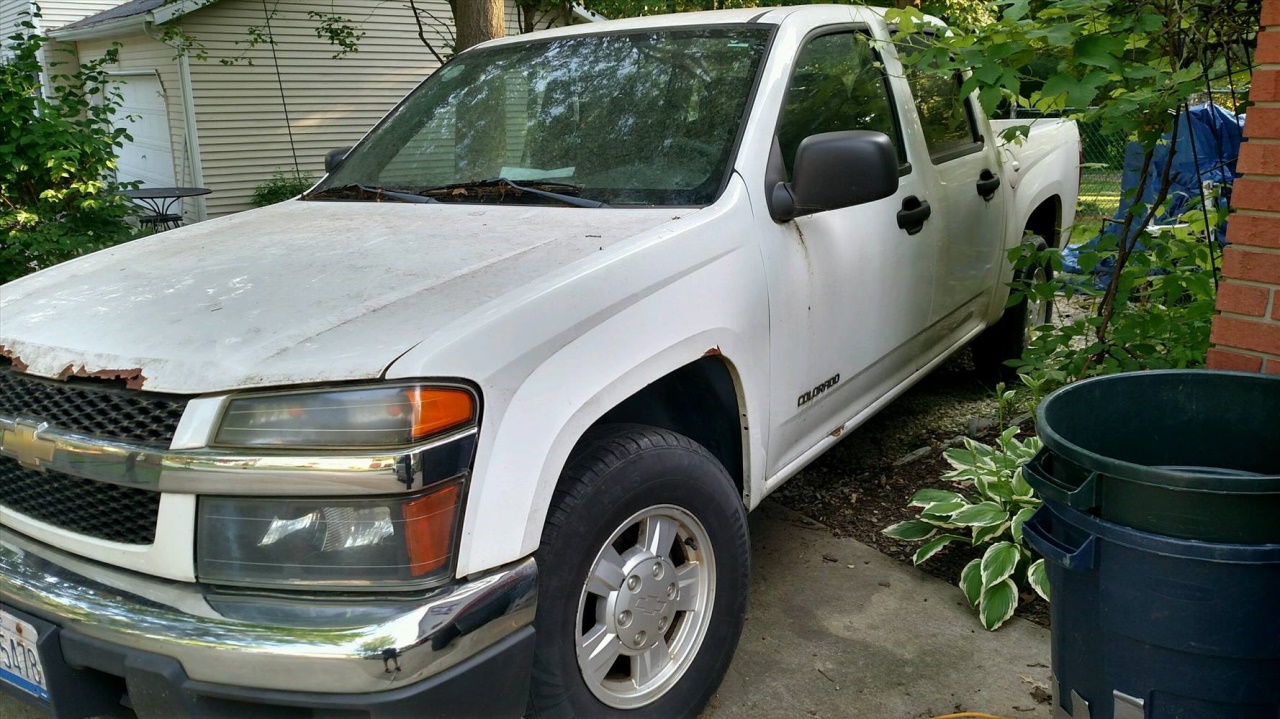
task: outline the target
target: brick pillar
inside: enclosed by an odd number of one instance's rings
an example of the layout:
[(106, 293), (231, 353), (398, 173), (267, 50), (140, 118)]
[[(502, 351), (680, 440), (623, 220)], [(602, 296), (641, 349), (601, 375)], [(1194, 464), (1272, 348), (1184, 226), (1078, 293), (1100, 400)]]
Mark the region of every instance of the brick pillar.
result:
[(1264, 0), (1261, 23), (1265, 31), (1259, 34), (1250, 98), (1254, 104), (1248, 111), (1238, 169), (1243, 175), (1233, 186), (1232, 206), (1236, 210), (1230, 220), (1227, 238), (1231, 244), (1224, 253), (1221, 282), (1216, 303), (1218, 312), (1213, 321), (1208, 366), (1217, 369), (1253, 371), (1280, 375), (1280, 0)]

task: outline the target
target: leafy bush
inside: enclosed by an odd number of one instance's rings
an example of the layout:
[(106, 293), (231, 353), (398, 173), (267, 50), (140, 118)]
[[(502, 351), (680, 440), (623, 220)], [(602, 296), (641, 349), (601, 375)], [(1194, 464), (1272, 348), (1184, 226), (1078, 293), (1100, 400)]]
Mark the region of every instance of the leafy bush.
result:
[(123, 241), (133, 236), (133, 229), (126, 219), (134, 210), (132, 204), (116, 193), (122, 186), (113, 180), (117, 149), (129, 138), (124, 129), (111, 127), (111, 117), (121, 104), (120, 92), (113, 90), (104, 67), (116, 60), (116, 49), (70, 73), (53, 74), (49, 97), (41, 97), (39, 52), (47, 39), (34, 32), (34, 23), (27, 19), (10, 39), (14, 56), (0, 63), (0, 239), (0, 283), (34, 271)]
[(316, 181), (312, 173), (297, 171), (287, 171), (278, 168), (268, 180), (260, 184), (254, 189), (253, 202), (256, 207), (263, 207), (285, 201), (297, 196), (309, 189)]
[[(1158, 155), (1175, 151), (1163, 140), (1173, 116), (1175, 139), (1178, 119), (1194, 97), (1217, 80), (1219, 66), (1231, 77), (1235, 68), (1250, 66), (1249, 52), (1258, 31), (1261, 0), (1222, 0), (1181, 4), (1175, 17), (1160, 0), (1082, 0), (1035, 6), (1026, 0), (1000, 2), (997, 20), (936, 34), (926, 46), (902, 54), (904, 63), (949, 78), (964, 70), (963, 94), (973, 91), (988, 114), (1003, 102), (1044, 115), (1065, 113), (1109, 136), (1136, 142), (1142, 150), (1138, 186), (1128, 193), (1126, 211), (1105, 227), (1097, 250), (1080, 258), (1085, 269), (1104, 260), (1113, 269), (1106, 287), (1094, 294), (1094, 316), (1070, 323), (1064, 331), (1046, 333), (1024, 367), (1066, 370), (1069, 379), (1105, 372), (1162, 367), (1194, 366), (1204, 361), (1213, 302), (1213, 251), (1203, 235), (1222, 218), (1190, 219), (1194, 226), (1148, 242), (1146, 230), (1163, 213), (1173, 188), (1171, 172), (1148, 172)], [(886, 18), (906, 34), (920, 30), (924, 21), (917, 9), (888, 10)], [(1056, 69), (1040, 83), (1027, 83), (1029, 66), (1052, 59)], [(1004, 128), (1003, 139), (1016, 142), (1030, 133), (1030, 124)], [(1041, 299), (1051, 298), (1054, 288), (1044, 287)], [(1140, 237), (1145, 250), (1130, 239)]]
[[(1048, 601), (1049, 591), (1043, 559), (1035, 559), (1023, 542), (1022, 526), (1042, 503), (1022, 475), (1022, 466), (1034, 456), (1042, 444), (1035, 436), (1020, 442), (1016, 437), (1019, 427), (1006, 428), (995, 447), (964, 438), (964, 449), (949, 449), (943, 454), (953, 470), (942, 477), (973, 493), (936, 489), (920, 489), (910, 499), (910, 506), (920, 508), (920, 518), (895, 524), (882, 531), (888, 536), (907, 541), (926, 541), (913, 556), (915, 565), (928, 560), (953, 541), (977, 545), (989, 544), (982, 557), (971, 561), (962, 571), (959, 585), (985, 628), (995, 630), (1012, 616), (1019, 600), (1019, 585), (1023, 580), (1037, 593)], [(955, 530), (968, 531), (968, 536), (957, 534)]]
[[(1215, 275), (1221, 263), (1221, 251), (1205, 230), (1224, 219), (1226, 210), (1207, 213), (1197, 208), (1184, 213), (1176, 226), (1162, 229), (1158, 234), (1143, 233), (1142, 242), (1147, 251), (1131, 253), (1123, 265), (1118, 264), (1117, 236), (1104, 234), (1096, 246), (1082, 248), (1077, 261), (1086, 272), (1100, 266), (1121, 267), (1107, 287), (1114, 289), (1114, 303), (1104, 303), (1106, 288), (1096, 288), (1087, 277), (1066, 283), (1059, 277), (1046, 282), (1015, 281), (1009, 302), (1016, 303), (1024, 296), (1052, 302), (1060, 293), (1070, 297), (1087, 297), (1092, 311), (1059, 325), (1042, 327), (1034, 334), (1022, 358), (1008, 363), (1031, 375), (1056, 374), (1067, 380), (1122, 371), (1199, 367), (1205, 364), (1216, 295)], [(1010, 256), (1016, 268), (1048, 263), (1058, 268), (1062, 266), (1061, 249), (1038, 251), (1025, 246), (1014, 250)]]

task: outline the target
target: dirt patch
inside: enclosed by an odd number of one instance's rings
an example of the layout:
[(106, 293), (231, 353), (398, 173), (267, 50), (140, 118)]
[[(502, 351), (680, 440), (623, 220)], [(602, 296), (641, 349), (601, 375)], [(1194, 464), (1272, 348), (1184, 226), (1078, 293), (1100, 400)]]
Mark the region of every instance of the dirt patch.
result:
[[(920, 543), (903, 542), (886, 537), (880, 532), (892, 523), (917, 517), (917, 511), (906, 506), (910, 496), (923, 487), (955, 488), (940, 477), (950, 468), (940, 452), (959, 435), (970, 435), (987, 442), (997, 434), (993, 423), (998, 410), (993, 390), (977, 379), (967, 354), (963, 351), (851, 434), (772, 495), (776, 501), (829, 527), (836, 536), (854, 538), (908, 564)], [(972, 559), (981, 556), (983, 548), (952, 544), (918, 568), (931, 575), (955, 584), (963, 567)], [(1048, 626), (1048, 605), (1035, 594), (1024, 595), (1016, 614), (1043, 626)], [(913, 461), (896, 462), (925, 447)]]

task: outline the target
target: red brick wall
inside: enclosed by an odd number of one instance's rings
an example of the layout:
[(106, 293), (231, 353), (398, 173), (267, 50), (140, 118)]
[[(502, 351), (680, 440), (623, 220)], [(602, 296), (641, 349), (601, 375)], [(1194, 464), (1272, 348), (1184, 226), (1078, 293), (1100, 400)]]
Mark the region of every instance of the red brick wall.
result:
[(1225, 251), (1217, 303), (1218, 314), (1213, 321), (1208, 363), (1211, 368), (1239, 370), (1280, 374), (1280, 0), (1264, 0), (1261, 23), (1266, 30), (1259, 35), (1250, 99), (1255, 103), (1248, 111), (1245, 127), (1246, 142), (1242, 147), (1238, 169), (1244, 176), (1236, 181), (1231, 202), (1235, 211), (1230, 220), (1227, 239), (1232, 243)]

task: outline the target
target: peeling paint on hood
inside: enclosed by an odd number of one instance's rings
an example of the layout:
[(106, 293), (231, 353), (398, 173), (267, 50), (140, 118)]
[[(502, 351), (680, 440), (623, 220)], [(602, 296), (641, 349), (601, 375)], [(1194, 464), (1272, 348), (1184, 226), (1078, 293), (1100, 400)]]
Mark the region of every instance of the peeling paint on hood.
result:
[(674, 218), (671, 209), (589, 209), (550, 207), (292, 201), (148, 237), (65, 263), (0, 287), (0, 347), (20, 370), (51, 378), (113, 373), (155, 392), (200, 393), (250, 387), (379, 377), (389, 363), (458, 317), (525, 284)]

